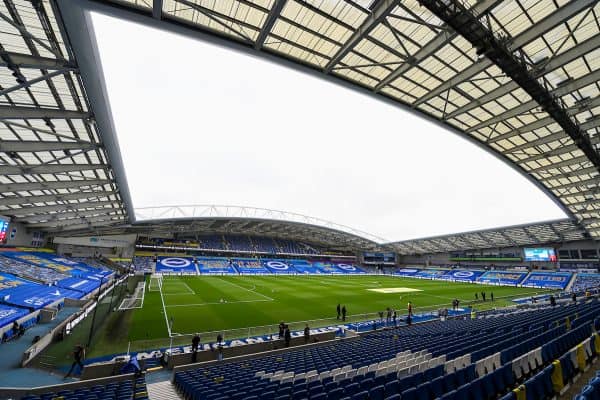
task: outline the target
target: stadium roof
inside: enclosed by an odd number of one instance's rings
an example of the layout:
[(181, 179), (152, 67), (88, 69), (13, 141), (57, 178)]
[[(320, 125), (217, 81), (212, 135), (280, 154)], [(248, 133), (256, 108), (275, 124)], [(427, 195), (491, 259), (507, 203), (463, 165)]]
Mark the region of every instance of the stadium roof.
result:
[(534, 181), (561, 204), (576, 226), (581, 226), (594, 240), (600, 238), (600, 211), (598, 133), (600, 118), (600, 4), (595, 0), (574, 0), (570, 2), (510, 0), (451, 1), (433, 0), (342, 0), (320, 1), (288, 0), (233, 0), (213, 1), (169, 0), (101, 1), (7, 0), (0, 5), (0, 122), (0, 212), (41, 230), (80, 230), (135, 222), (102, 80), (93, 74), (85, 32), (89, 32), (89, 22), (82, 10), (94, 10), (207, 40), (312, 73), (399, 106), (409, 108), (489, 150)]
[(242, 234), (283, 238), (317, 244), (332, 249), (352, 251), (358, 249), (380, 249), (390, 247), (377, 245), (382, 239), (346, 226), (304, 215), (275, 210), (236, 206), (202, 205), (149, 207), (136, 209), (136, 216), (139, 221), (131, 225), (118, 227), (114, 230), (108, 226), (99, 229), (101, 233), (106, 234), (127, 232), (159, 237), (168, 237), (173, 234), (185, 237), (193, 237), (208, 234)]
[(526, 246), (533, 245), (559, 243), (586, 239), (585, 231), (568, 219), (551, 221), (536, 224), (520, 225), (494, 229), (474, 231), (391, 243), (390, 246), (400, 254), (425, 254), (451, 252), (464, 250), (489, 249)]

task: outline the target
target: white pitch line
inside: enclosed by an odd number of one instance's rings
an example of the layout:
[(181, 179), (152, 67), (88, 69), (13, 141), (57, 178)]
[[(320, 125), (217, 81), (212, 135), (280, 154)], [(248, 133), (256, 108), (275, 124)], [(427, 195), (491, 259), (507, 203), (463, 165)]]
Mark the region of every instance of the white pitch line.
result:
[(245, 290), (259, 295), (270, 301), (274, 301), (274, 299), (267, 296), (254, 290), (251, 290), (241, 286), (232, 282), (230, 282), (221, 278), (217, 278), (220, 280), (224, 282), (228, 283), (237, 287)]
[(273, 299), (269, 300), (265, 299), (260, 299), (262, 300), (251, 300), (233, 301), (223, 302), (225, 303), (219, 302), (213, 302), (203, 303), (189, 304), (173, 305), (165, 306), (169, 308), (172, 307), (188, 307), (195, 306), (216, 305), (223, 305), (241, 303), (246, 303), (263, 302), (274, 301)]
[(165, 304), (162, 291), (162, 286), (163, 285), (159, 286), (159, 291), (163, 308), (166, 324), (168, 331), (169, 337), (171, 337), (171, 328), (169, 323), (168, 316), (166, 310)]

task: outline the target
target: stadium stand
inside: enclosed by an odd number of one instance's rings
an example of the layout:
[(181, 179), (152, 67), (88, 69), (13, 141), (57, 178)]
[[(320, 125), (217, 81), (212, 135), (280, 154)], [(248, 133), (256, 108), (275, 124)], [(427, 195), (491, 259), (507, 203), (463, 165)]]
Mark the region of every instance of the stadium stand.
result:
[(237, 274), (237, 271), (232, 264), (229, 259), (223, 258), (198, 258), (198, 269), (201, 274)]
[(436, 278), (440, 280), (445, 280), (461, 282), (475, 282), (479, 277), (483, 275), (485, 271), (477, 270), (470, 270), (454, 269), (448, 271), (440, 276)]
[[(582, 304), (542, 308), (509, 314), (503, 313), (483, 319), (436, 322), (410, 328), (400, 328), (367, 334), (357, 339), (257, 358), (253, 360), (223, 364), (175, 373), (174, 382), (186, 398), (203, 399), (216, 399), (224, 395), (232, 399), (252, 398), (269, 399), (298, 398), (340, 399), (347, 397), (353, 399), (395, 399), (400, 394), (402, 399), (488, 399), (507, 393), (518, 382), (549, 365), (583, 341), (589, 343), (592, 336), (592, 321), (599, 325), (598, 300)], [(567, 353), (565, 365), (572, 359)], [(468, 397), (467, 393), (476, 393), (475, 397)], [(448, 339), (440, 341), (440, 336)]]
[(174, 257), (162, 256), (158, 258), (156, 264), (156, 272), (165, 273), (177, 272), (178, 273), (191, 273), (196, 274), (197, 270), (193, 258), (189, 257)]
[(276, 242), (279, 248), (281, 253), (294, 254), (319, 254), (318, 250), (307, 244), (284, 239), (277, 239)]
[(52, 284), (56, 282), (69, 277), (68, 275), (61, 273), (49, 268), (41, 267), (17, 260), (6, 257), (0, 255), (0, 272), (4, 272), (27, 279), (47, 284)]
[(200, 244), (201, 248), (207, 249), (226, 250), (227, 248), (224, 240), (222, 235), (209, 235), (200, 237)]
[(256, 259), (233, 259), (232, 262), (235, 268), (239, 273), (244, 274), (267, 274), (272, 272), (262, 264), (260, 260)]
[(527, 275), (527, 272), (499, 271), (488, 271), (481, 276), (477, 281), (483, 283), (505, 285), (516, 285), (520, 284)]
[(151, 272), (154, 270), (155, 266), (154, 257), (148, 256), (134, 256), (133, 261), (133, 265), (135, 270), (138, 271)]
[(254, 251), (255, 249), (251, 241), (248, 236), (238, 235), (229, 235), (224, 237), (229, 250), (238, 251)]
[[(546, 368), (560, 363), (564, 382), (596, 352), (595, 342), (598, 338), (597, 334), (592, 335), (592, 321), (600, 328), (598, 301), (594, 300), (586, 303), (542, 308), (510, 314), (500, 314), (492, 318), (454, 320), (374, 332), (354, 340), (350, 340), (237, 362), (221, 363), (174, 373), (174, 383), (185, 398), (202, 399), (286, 399), (293, 398), (328, 399), (392, 399), (427, 400), (436, 398), (470, 400), (489, 399), (506, 394), (526, 378), (545, 371), (544, 380), (553, 375)], [(527, 392), (535, 393), (543, 383), (537, 379)], [(576, 346), (578, 365), (572, 365), (571, 351)], [(545, 395), (539, 397), (533, 396), (526, 399), (545, 399)], [(546, 386), (548, 394), (554, 392)]]
[(91, 257), (70, 257), (70, 259), (76, 262), (85, 264), (91, 267), (102, 270), (109, 271), (111, 270), (111, 268), (98, 259)]
[(531, 272), (521, 283), (521, 285), (527, 287), (546, 288), (561, 289), (565, 289), (570, 281), (573, 275), (569, 272)]
[[(0, 339), (2, 343), (10, 340), (18, 334), (12, 327), (14, 321), (22, 320), (20, 323), (25, 330), (37, 323), (37, 313), (30, 313), (30, 311), (24, 308), (22, 308), (0, 304)], [(29, 315), (31, 316), (24, 320), (20, 319)]]
[(147, 389), (144, 377), (140, 377), (134, 380), (128, 380), (110, 383), (103, 385), (98, 385), (87, 388), (81, 388), (69, 390), (62, 390), (55, 392), (50, 392), (39, 395), (25, 395), (21, 400), (115, 400), (128, 400), (132, 399), (141, 400), (147, 400), (148, 396)]
[(261, 252), (274, 254), (279, 252), (278, 248), (273, 238), (265, 237), (250, 237), (251, 242), (253, 243), (253, 247), (257, 252)]
[[(591, 378), (588, 382), (588, 384), (583, 387), (581, 391), (578, 395), (574, 397), (574, 400), (595, 400), (600, 398), (600, 370), (597, 370), (595, 376)], [(548, 380), (547, 376), (537, 376), (536, 374), (537, 379), (541, 381), (545, 382)], [(597, 353), (600, 352), (600, 345), (595, 349)], [(595, 340), (598, 340), (597, 336)]]
[(600, 289), (600, 274), (588, 273), (578, 273), (576, 276), (575, 281), (571, 289), (572, 291), (577, 292), (584, 292), (591, 289)]

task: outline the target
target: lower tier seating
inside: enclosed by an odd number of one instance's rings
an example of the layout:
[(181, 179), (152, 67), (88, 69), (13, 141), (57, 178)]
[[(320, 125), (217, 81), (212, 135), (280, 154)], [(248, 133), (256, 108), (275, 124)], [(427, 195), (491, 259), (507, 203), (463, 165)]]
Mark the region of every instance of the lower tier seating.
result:
[(489, 399), (506, 394), (517, 384), (557, 359), (571, 348), (591, 336), (593, 320), (600, 328), (600, 304), (596, 299), (582, 303), (540, 308), (533, 311), (503, 315), (493, 318), (446, 321), (374, 332), (355, 339), (237, 362), (224, 362), (186, 371), (177, 372), (174, 377), (175, 385), (185, 398), (194, 400), (255, 399), (287, 400), (292, 399), (383, 399), (424, 400), (472, 400)]
[(22, 398), (22, 400), (114, 400), (148, 400), (147, 388), (144, 377), (139, 377), (134, 380), (129, 380), (114, 382), (103, 385), (97, 385), (90, 387), (67, 390), (59, 390), (38, 395), (28, 395)]

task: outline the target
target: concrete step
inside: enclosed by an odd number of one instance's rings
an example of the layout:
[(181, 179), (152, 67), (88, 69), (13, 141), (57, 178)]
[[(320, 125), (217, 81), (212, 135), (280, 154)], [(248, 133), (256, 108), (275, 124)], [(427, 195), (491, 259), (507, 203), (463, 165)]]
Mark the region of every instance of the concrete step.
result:
[(147, 384), (148, 396), (150, 400), (160, 400), (183, 399), (180, 395), (176, 390), (173, 384), (169, 381), (156, 382), (158, 383)]

